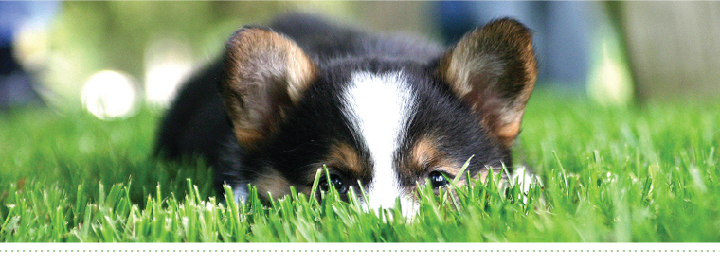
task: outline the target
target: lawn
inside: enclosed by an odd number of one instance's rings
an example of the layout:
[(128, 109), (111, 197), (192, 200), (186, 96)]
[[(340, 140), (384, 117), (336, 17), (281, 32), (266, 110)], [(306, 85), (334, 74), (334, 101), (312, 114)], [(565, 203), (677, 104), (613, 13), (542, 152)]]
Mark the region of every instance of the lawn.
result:
[(526, 165), (542, 178), (544, 187), (534, 186), (526, 195), (517, 187), (501, 190), (497, 178), (474, 186), (459, 187), (437, 196), (421, 188), (422, 203), (417, 216), (407, 220), (398, 210), (368, 212), (356, 203), (343, 203), (329, 193), (321, 203), (299, 195), (276, 200), (269, 206), (263, 206), (255, 198), (246, 204), (219, 204), (211, 188), (211, 172), (203, 162), (190, 158), (181, 164), (158, 161), (151, 157), (153, 135), (162, 111), (143, 109), (135, 116), (127, 119), (100, 120), (76, 108), (53, 110), (24, 109), (0, 112), (0, 240), (32, 242), (164, 241), (359, 242), (401, 241), (406, 242), (480, 242), (487, 241), (548, 242), (624, 241), (629, 242), (720, 242), (720, 173), (716, 148), (720, 143), (720, 107), (717, 103), (693, 101), (653, 102), (625, 107), (606, 107), (582, 98), (541, 90), (530, 100), (521, 135), (516, 147), (516, 160)]

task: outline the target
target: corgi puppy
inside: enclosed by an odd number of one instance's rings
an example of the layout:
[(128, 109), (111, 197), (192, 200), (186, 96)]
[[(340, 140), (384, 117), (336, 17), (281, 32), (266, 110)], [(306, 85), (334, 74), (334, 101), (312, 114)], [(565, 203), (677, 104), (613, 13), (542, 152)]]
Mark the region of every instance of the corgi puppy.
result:
[[(255, 185), (262, 200), (289, 194), (292, 185), (300, 192), (310, 195), (317, 170), (327, 166), (330, 180), (323, 175), (318, 188), (327, 190), (331, 184), (345, 197), (352, 187), (358, 195), (362, 185), (368, 200), (358, 199), (372, 208), (390, 208), (399, 197), (403, 205), (412, 203), (416, 187), (429, 182), (436, 190), (446, 186), (468, 160), (470, 177), (484, 179), (490, 168), (500, 172), (503, 166), (512, 167), (511, 147), (520, 130), (524, 109), (535, 83), (537, 71), (530, 30), (515, 20), (506, 18), (493, 21), (481, 28), (469, 32), (453, 46), (447, 48), (408, 36), (378, 35), (336, 25), (314, 16), (299, 14), (288, 14), (275, 19), (269, 27), (247, 26), (238, 30), (227, 40), (223, 59), (189, 80), (182, 88), (162, 123), (156, 143), (156, 152), (174, 158), (195, 154), (203, 156), (214, 170), (217, 190), (222, 194), (222, 185), (230, 185), (237, 198), (242, 200), (248, 196), (247, 185)], [(459, 181), (466, 182), (464, 173)]]

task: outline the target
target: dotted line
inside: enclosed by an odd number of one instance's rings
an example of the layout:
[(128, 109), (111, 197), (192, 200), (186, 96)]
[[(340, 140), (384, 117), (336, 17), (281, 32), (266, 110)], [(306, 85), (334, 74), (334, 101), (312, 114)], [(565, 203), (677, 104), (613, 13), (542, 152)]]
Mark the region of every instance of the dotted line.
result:
[(177, 252), (186, 253), (206, 253), (210, 252), (221, 253), (299, 253), (307, 252), (312, 253), (330, 253), (334, 252), (347, 253), (384, 253), (388, 252), (411, 253), (419, 252), (438, 253), (458, 252), (461, 253), (542, 253), (569, 253), (573, 252), (588, 253), (615, 253), (628, 252), (651, 253), (659, 252), (663, 253), (667, 252), (672, 253), (705, 253), (716, 252), (716, 250), (491, 250), (400, 250), (310, 250), (220, 250), (130, 250), (15, 250), (12, 249), (8, 250), (0, 250), (0, 253), (43, 253), (50, 252), (54, 253), (58, 252), (83, 253), (145, 253), (149, 252), (164, 253), (173, 253)]

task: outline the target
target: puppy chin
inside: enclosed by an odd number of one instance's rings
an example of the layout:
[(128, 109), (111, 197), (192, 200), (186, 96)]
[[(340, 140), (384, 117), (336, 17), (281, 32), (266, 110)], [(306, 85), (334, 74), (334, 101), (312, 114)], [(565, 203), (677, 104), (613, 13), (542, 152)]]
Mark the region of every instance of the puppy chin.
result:
[[(390, 197), (377, 199), (369, 198), (368, 202), (360, 201), (361, 205), (366, 212), (376, 214), (377, 217), (386, 221), (393, 221), (394, 215), (390, 213), (396, 206), (400, 206), (400, 211), (405, 219), (412, 222), (415, 218), (419, 210), (419, 203), (411, 196), (401, 196), (394, 198)], [(400, 204), (396, 204), (398, 200)], [(384, 214), (387, 210), (388, 214)]]
[[(410, 221), (415, 220), (418, 212), (419, 212), (419, 203), (411, 196), (402, 196), (394, 198), (388, 197), (380, 197), (373, 199), (369, 197), (367, 202), (361, 198), (358, 201), (366, 213), (374, 213), (377, 217), (385, 220), (386, 221), (392, 221), (395, 215), (391, 214), (385, 214), (384, 211), (392, 211), (397, 206), (399, 206), (403, 217)], [(249, 198), (249, 192), (247, 188), (247, 184), (243, 184), (232, 187), (232, 189), (235, 200), (239, 203), (247, 203), (247, 199)]]
[(402, 197), (400, 201), (401, 211), (404, 217), (409, 220), (413, 221), (417, 215), (419, 210), (419, 204), (415, 199), (406, 197)]

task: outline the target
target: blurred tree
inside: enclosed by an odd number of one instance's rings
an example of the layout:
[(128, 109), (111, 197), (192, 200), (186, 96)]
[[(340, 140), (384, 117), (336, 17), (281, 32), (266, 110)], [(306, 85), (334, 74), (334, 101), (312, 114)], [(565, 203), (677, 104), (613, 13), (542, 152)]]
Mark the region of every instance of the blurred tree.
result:
[(720, 2), (705, 2), (680, 2), (609, 2), (605, 5), (623, 36), (628, 57), (636, 87), (635, 96), (641, 101), (655, 98), (664, 99), (682, 97), (707, 98), (720, 97), (720, 39)]

